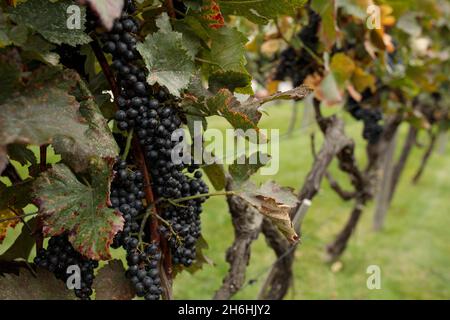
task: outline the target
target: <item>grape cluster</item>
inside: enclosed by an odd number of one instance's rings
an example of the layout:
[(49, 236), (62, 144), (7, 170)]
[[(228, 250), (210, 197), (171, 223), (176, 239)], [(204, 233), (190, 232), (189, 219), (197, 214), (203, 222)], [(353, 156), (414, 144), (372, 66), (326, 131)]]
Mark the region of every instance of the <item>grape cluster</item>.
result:
[[(155, 244), (142, 243), (140, 247), (138, 234), (139, 234), (142, 221), (145, 210), (143, 202), (145, 195), (143, 191), (143, 174), (139, 171), (130, 171), (125, 161), (118, 160), (115, 165), (115, 176), (111, 188), (111, 203), (123, 216), (125, 223), (123, 230), (117, 234), (113, 242), (113, 247), (117, 248), (121, 246), (127, 251), (127, 257), (128, 267), (126, 274), (134, 287), (137, 296), (143, 297), (147, 300), (158, 300), (162, 292), (159, 274), (159, 263), (161, 258), (161, 254)], [(142, 229), (142, 239), (148, 240), (149, 238)]]
[(64, 234), (59, 236), (51, 237), (48, 243), (47, 249), (43, 249), (39, 250), (34, 260), (35, 264), (39, 267), (44, 268), (53, 273), (54, 273), (57, 278), (65, 282), (70, 275), (67, 272), (68, 267), (74, 265), (78, 266), (81, 272), (81, 287), (74, 290), (76, 296), (83, 300), (89, 300), (92, 293), (92, 286), (94, 278), (94, 269), (98, 267), (98, 262), (94, 260), (90, 260), (84, 257), (74, 249), (68, 240), (68, 236)]
[[(120, 130), (133, 130), (144, 152), (152, 180), (152, 188), (157, 198), (176, 199), (208, 193), (208, 186), (201, 180), (202, 173), (197, 170), (199, 165), (173, 164), (172, 159), (172, 152), (174, 148), (180, 141), (172, 141), (172, 134), (181, 127), (182, 122), (177, 112), (177, 100), (163, 88), (149, 86), (146, 81), (147, 75), (142, 63), (142, 59), (136, 49), (136, 34), (139, 28), (138, 22), (132, 17), (128, 15), (129, 9), (121, 18), (115, 21), (112, 31), (101, 35), (103, 50), (112, 55), (112, 66), (121, 92), (116, 101), (120, 109), (116, 112), (115, 119)], [(201, 228), (200, 221), (201, 205), (207, 199), (203, 197), (186, 201), (178, 205), (168, 205), (161, 208), (160, 216), (169, 224), (161, 226), (159, 231), (168, 239), (174, 264), (191, 265), (196, 256), (195, 245), (200, 235)]]
[[(317, 35), (320, 26), (321, 18), (317, 13), (312, 10), (309, 10), (309, 23), (300, 32), (298, 36), (304, 47), (299, 51), (292, 47), (289, 47), (282, 52), (274, 76), (274, 80), (284, 80), (288, 78), (291, 79), (295, 87), (301, 85), (307, 76), (314, 73), (320, 67), (317, 62), (311, 54), (309, 50), (316, 53), (319, 43), (319, 39)], [(305, 47), (310, 49), (305, 49)]]
[(367, 140), (371, 144), (376, 144), (379, 140), (383, 131), (383, 126), (378, 123), (382, 120), (382, 114), (380, 110), (376, 109), (370, 109), (364, 108), (355, 100), (350, 96), (347, 103), (347, 110), (355, 119), (359, 121), (363, 121), (364, 125), (363, 134), (363, 138)]

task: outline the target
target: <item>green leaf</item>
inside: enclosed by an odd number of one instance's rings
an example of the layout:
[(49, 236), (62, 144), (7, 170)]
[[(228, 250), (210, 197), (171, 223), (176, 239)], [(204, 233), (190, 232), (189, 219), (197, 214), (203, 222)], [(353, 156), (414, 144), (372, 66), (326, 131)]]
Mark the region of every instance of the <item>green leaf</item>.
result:
[(296, 9), (301, 7), (308, 1), (304, 0), (257, 0), (259, 1), (251, 0), (242, 0), (238, 1), (230, 0), (221, 0), (217, 1), (221, 8), (222, 13), (226, 15), (231, 15), (242, 16), (257, 24), (266, 24), (272, 19), (280, 15), (290, 15), (294, 14)]
[(11, 19), (18, 24), (23, 24), (42, 35), (46, 39), (52, 43), (59, 44), (65, 43), (74, 46), (89, 43), (92, 39), (86, 34), (84, 25), (86, 21), (85, 8), (81, 6), (80, 29), (69, 29), (67, 23), (70, 16), (67, 12), (68, 7), (74, 4), (72, 1), (66, 0), (55, 2), (36, 0), (30, 0), (20, 4), (17, 7), (10, 10)]
[[(163, 29), (155, 33), (148, 35), (143, 43), (138, 43), (137, 48), (144, 60), (149, 73), (147, 81), (151, 86), (157, 83), (167, 88), (172, 95), (180, 96), (182, 90), (187, 88), (190, 82), (192, 75), (195, 71), (195, 67), (194, 60), (191, 53), (186, 46), (181, 33)], [(160, 25), (165, 26), (164, 16), (156, 20)]]
[(72, 291), (68, 290), (64, 282), (58, 279), (50, 272), (42, 269), (38, 269), (35, 277), (29, 270), (22, 268), (20, 271), (19, 275), (7, 274), (3, 276), (0, 276), (0, 300), (72, 300), (76, 298)]
[(239, 158), (235, 160), (235, 163), (229, 166), (228, 170), (232, 177), (234, 182), (239, 186), (246, 181), (262, 167), (264, 167), (270, 159), (270, 156), (261, 152), (256, 152), (248, 157), (246, 157), (243, 155)]
[(209, 91), (216, 92), (224, 88), (229, 90), (233, 92), (240, 88), (244, 88), (248, 86), (252, 79), (250, 75), (246, 73), (231, 71), (224, 72), (217, 72), (211, 75), (208, 80), (209, 84)]
[(290, 215), (290, 211), (298, 204), (298, 200), (294, 194), (292, 188), (281, 187), (271, 180), (262, 185), (258, 190), (255, 185), (249, 182), (244, 185), (241, 192), (237, 195), (259, 210), (260, 213), (272, 221), (289, 242), (294, 243), (298, 240), (298, 236), (294, 230)]
[[(245, 67), (247, 62), (245, 56), (245, 45), (248, 40), (243, 33), (234, 28), (223, 27), (216, 30), (212, 29), (208, 30), (211, 41), (210, 49), (203, 51), (202, 57), (205, 61), (203, 68), (203, 73), (207, 75), (212, 86), (211, 90), (215, 91), (222, 88), (229, 88), (232, 92), (238, 88), (245, 88), (249, 86), (251, 82), (251, 77)], [(237, 80), (236, 85), (231, 84), (231, 80)], [(222, 82), (226, 86), (219, 87)]]
[(322, 19), (321, 26), (319, 32), (319, 36), (321, 40), (324, 44), (328, 50), (332, 48), (335, 43), (337, 39), (337, 30), (335, 10), (335, 0), (314, 0), (311, 4), (312, 9), (320, 15)]
[(121, 16), (124, 4), (124, 0), (85, 0), (89, 5), (92, 10), (99, 16), (100, 20), (107, 30), (111, 30), (115, 19)]
[(217, 191), (222, 190), (225, 188), (226, 181), (224, 168), (223, 165), (214, 163), (213, 164), (207, 165), (202, 167), (203, 170), (208, 177), (208, 178), (213, 186)]
[(90, 168), (90, 185), (81, 183), (68, 167), (63, 164), (57, 164), (51, 169), (43, 173), (36, 181), (33, 186), (34, 201), (38, 208), (44, 224), (43, 231), (45, 236), (53, 236), (68, 232), (70, 241), (75, 249), (87, 257), (96, 260), (105, 260), (110, 259), (109, 247), (118, 231), (122, 230), (124, 222), (123, 218), (119, 212), (109, 208), (109, 191), (112, 173), (110, 166), (101, 161), (92, 161)]
[(95, 289), (95, 294), (96, 300), (132, 300), (135, 296), (135, 291), (129, 279), (125, 275), (126, 271), (121, 260), (110, 260), (108, 264), (101, 268), (95, 278), (93, 285), (93, 289)]

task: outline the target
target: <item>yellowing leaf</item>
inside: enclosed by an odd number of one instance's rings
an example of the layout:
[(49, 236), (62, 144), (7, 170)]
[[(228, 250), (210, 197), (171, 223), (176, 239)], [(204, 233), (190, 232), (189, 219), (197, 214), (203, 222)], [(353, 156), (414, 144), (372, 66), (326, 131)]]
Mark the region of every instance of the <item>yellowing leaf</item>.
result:
[(330, 68), (334, 74), (336, 80), (339, 86), (339, 87), (343, 87), (346, 81), (350, 79), (355, 69), (355, 63), (350, 57), (343, 53), (338, 53), (333, 56), (331, 61)]
[(357, 67), (352, 77), (352, 82), (357, 91), (361, 93), (368, 88), (372, 89), (373, 92), (376, 88), (376, 80), (374, 76), (365, 72), (364, 70), (358, 67)]
[[(19, 220), (20, 219), (10, 219), (12, 220), (8, 220), (1, 222), (0, 223), (0, 244), (2, 243), (6, 236), (8, 229), (9, 228), (13, 228), (18, 224)], [(15, 213), (11, 210), (7, 209), (3, 210), (0, 210), (0, 221), (4, 219), (8, 219), (16, 217)]]
[(282, 40), (278, 39), (269, 39), (262, 44), (261, 48), (261, 52), (266, 55), (268, 56), (272, 56), (277, 52), (278, 52), (281, 46)]

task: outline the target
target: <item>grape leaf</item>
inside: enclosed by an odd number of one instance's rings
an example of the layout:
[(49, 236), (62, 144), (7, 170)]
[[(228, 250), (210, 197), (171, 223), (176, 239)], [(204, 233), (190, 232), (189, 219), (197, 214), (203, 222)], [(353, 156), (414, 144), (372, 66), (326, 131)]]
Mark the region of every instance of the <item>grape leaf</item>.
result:
[(54, 142), (55, 151), (61, 154), (64, 160), (68, 162), (78, 172), (87, 168), (90, 157), (99, 156), (108, 160), (114, 159), (117, 155), (118, 148), (110, 130), (87, 90), (82, 90), (84, 100), (80, 103), (67, 91), (73, 91), (79, 86), (83, 87), (79, 76), (71, 70), (66, 70), (62, 72), (55, 68), (46, 67), (37, 70), (31, 76), (26, 86), (17, 86), (17, 93), (13, 93), (10, 98), (0, 105), (2, 112), (0, 116), (0, 147), (15, 143), (40, 145)]
[(335, 11), (335, 0), (316, 0), (311, 3), (311, 8), (320, 15), (322, 19), (321, 26), (319, 32), (319, 36), (321, 40), (327, 49), (331, 49), (336, 41), (337, 37), (337, 31)]
[(100, 20), (107, 30), (111, 30), (113, 26), (114, 21), (116, 18), (120, 18), (124, 5), (124, 0), (83, 0), (79, 2), (83, 4), (87, 2), (92, 10), (99, 16)]
[(251, 81), (251, 77), (249, 74), (240, 72), (230, 71), (221, 72), (219, 71), (211, 75), (208, 80), (209, 86), (209, 91), (216, 92), (223, 88), (230, 90), (232, 93), (238, 89), (247, 87)]
[(355, 69), (355, 62), (347, 55), (343, 53), (338, 53), (334, 55), (331, 60), (330, 67), (338, 84), (342, 89), (347, 80), (351, 78)]
[(258, 152), (246, 157), (243, 155), (239, 158), (235, 160), (235, 163), (231, 164), (228, 169), (232, 177), (234, 182), (238, 185), (240, 185), (246, 181), (262, 167), (266, 165), (263, 162), (267, 163), (270, 158), (267, 154), (263, 154), (262, 152)]
[(241, 189), (243, 190), (237, 195), (259, 210), (261, 214), (270, 219), (287, 239), (289, 242), (294, 243), (298, 240), (298, 236), (295, 231), (290, 216), (290, 210), (298, 204), (298, 201), (291, 188), (281, 187), (271, 180), (262, 185), (259, 189), (249, 181)]
[(122, 229), (124, 221), (119, 212), (109, 208), (109, 190), (111, 179), (111, 168), (101, 160), (92, 160), (89, 169), (91, 181), (89, 185), (81, 183), (68, 167), (63, 164), (57, 164), (51, 169), (43, 173), (35, 182), (33, 186), (34, 203), (38, 206), (44, 225), (43, 230), (45, 236), (55, 236), (69, 231), (69, 240), (75, 249), (87, 257), (95, 260), (110, 259), (109, 247), (116, 233)]
[[(11, 220), (7, 220), (2, 222), (0, 221), (0, 245), (4, 240), (5, 238), (9, 228), (13, 228), (17, 225), (20, 220), (18, 219), (13, 219)], [(4, 210), (0, 210), (0, 220), (5, 219), (8, 219), (16, 217), (16, 215), (13, 210), (7, 209), (2, 209)]]
[(195, 67), (194, 60), (190, 51), (185, 45), (182, 34), (178, 32), (167, 30), (167, 24), (164, 23), (165, 17), (163, 16), (157, 19), (157, 24), (164, 27), (157, 32), (149, 35), (148, 35), (143, 42), (137, 44), (137, 48), (144, 60), (149, 73), (147, 81), (151, 86), (157, 83), (167, 88), (172, 95), (180, 96), (181, 91), (189, 85), (192, 75), (195, 71)]
[(243, 0), (239, 1), (229, 0), (218, 0), (221, 10), (224, 15), (230, 15), (243, 16), (255, 23), (260, 24), (266, 24), (272, 19), (280, 15), (290, 15), (294, 13), (296, 9), (301, 7), (308, 1), (304, 0), (261, 0), (257, 1), (251, 0)]
[(7, 151), (10, 159), (17, 161), (22, 165), (24, 166), (28, 164), (35, 165), (37, 164), (37, 160), (35, 154), (29, 149), (28, 149), (26, 145), (16, 144), (11, 144), (7, 146)]
[(214, 163), (213, 164), (207, 165), (202, 167), (203, 170), (208, 177), (208, 178), (215, 189), (216, 190), (223, 190), (225, 187), (226, 182), (224, 169), (223, 165)]
[[(246, 88), (250, 86), (251, 81), (251, 77), (245, 67), (247, 62), (245, 56), (245, 45), (248, 40), (243, 33), (234, 28), (223, 27), (217, 30), (208, 30), (208, 32), (211, 44), (209, 49), (204, 50), (201, 57), (209, 62), (202, 66), (204, 74), (208, 76), (211, 90), (216, 91), (222, 88), (229, 88), (232, 92), (238, 88)], [(224, 86), (219, 87), (223, 82)], [(232, 81), (236, 81), (233, 85)]]
[(29, 0), (20, 4), (16, 7), (9, 10), (10, 15), (12, 20), (18, 24), (23, 24), (41, 34), (44, 38), (53, 43), (58, 44), (65, 43), (74, 46), (88, 43), (92, 40), (85, 32), (85, 28), (86, 16), (84, 7), (79, 7), (81, 12), (80, 19), (80, 29), (68, 29), (68, 20), (70, 16), (68, 13), (68, 7), (75, 4), (71, 1), (67, 0), (63, 0), (56, 2), (37, 0)]
[(20, 55), (16, 49), (10, 49), (12, 50), (5, 51), (0, 54), (0, 104), (7, 99), (13, 90), (19, 85), (22, 71), (22, 64)]
[(187, 112), (192, 111), (205, 117), (216, 115), (224, 117), (234, 128), (243, 130), (252, 129), (259, 130), (257, 125), (260, 120), (262, 115), (259, 109), (264, 104), (272, 101), (281, 100), (300, 100), (306, 97), (312, 91), (305, 86), (301, 86), (285, 92), (279, 92), (263, 98), (259, 98), (251, 97), (242, 103), (238, 101), (228, 89), (221, 89), (214, 95), (210, 92), (206, 90), (203, 91), (195, 89), (196, 96), (190, 94), (186, 94), (182, 102), (182, 106)]
[(7, 274), (0, 276), (0, 299), (5, 300), (74, 300), (75, 296), (72, 291), (68, 290), (64, 282), (58, 279), (50, 272), (42, 269), (38, 269), (35, 276), (28, 270), (21, 268), (19, 275)]
[(108, 264), (101, 268), (95, 278), (93, 285), (93, 289), (95, 289), (96, 300), (130, 300), (134, 298), (135, 294), (134, 288), (132, 286), (130, 281), (125, 277), (125, 269), (121, 260), (110, 260)]
[(31, 203), (31, 194), (32, 180), (28, 179), (20, 183), (7, 187), (7, 186), (0, 182), (0, 210), (4, 210), (8, 208), (21, 209), (25, 207)]
[[(33, 218), (27, 221), (27, 225), (23, 225), (20, 235), (16, 239), (12, 245), (0, 256), (0, 261), (12, 261), (17, 259), (21, 259), (27, 261), (31, 251), (35, 244), (35, 239), (31, 233), (35, 231), (36, 225), (36, 218)], [(31, 231), (28, 229), (30, 227)]]

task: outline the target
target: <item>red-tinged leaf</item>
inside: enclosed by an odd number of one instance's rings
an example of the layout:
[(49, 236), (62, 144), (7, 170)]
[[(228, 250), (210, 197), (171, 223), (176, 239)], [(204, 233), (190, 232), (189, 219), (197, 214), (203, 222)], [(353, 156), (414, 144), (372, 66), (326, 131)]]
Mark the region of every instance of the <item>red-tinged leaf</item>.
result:
[(135, 296), (135, 291), (129, 279), (126, 278), (125, 271), (126, 271), (121, 260), (110, 260), (108, 264), (101, 268), (95, 278), (93, 288), (95, 291), (96, 300), (132, 300)]
[(38, 208), (44, 224), (43, 231), (45, 236), (56, 236), (65, 232), (69, 232), (69, 240), (75, 249), (85, 256), (95, 260), (110, 260), (110, 246), (115, 235), (123, 228), (124, 220), (120, 213), (109, 208), (109, 190), (112, 174), (111, 165), (101, 160), (92, 160), (89, 170), (90, 174), (90, 184), (81, 183), (68, 167), (63, 164), (57, 164), (51, 169), (43, 173), (35, 182), (33, 186), (34, 201)]
[(225, 21), (221, 11), (220, 6), (216, 0), (210, 0), (206, 2), (206, 3), (202, 8), (203, 14), (203, 18), (208, 21), (208, 26), (213, 29), (218, 29), (225, 26)]

